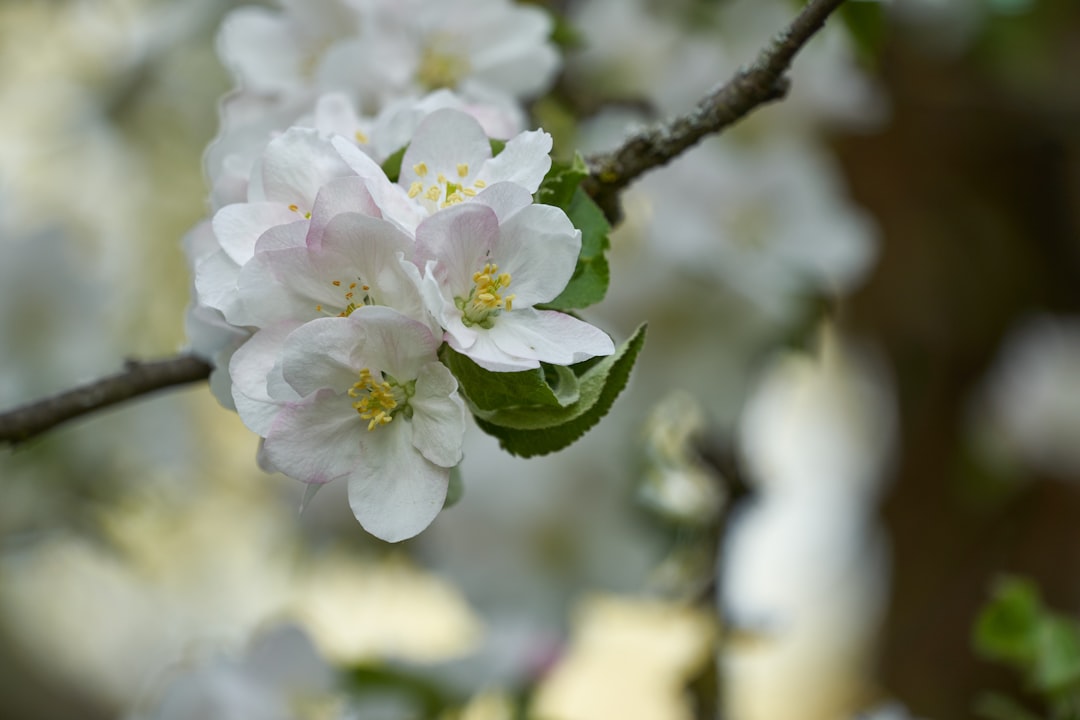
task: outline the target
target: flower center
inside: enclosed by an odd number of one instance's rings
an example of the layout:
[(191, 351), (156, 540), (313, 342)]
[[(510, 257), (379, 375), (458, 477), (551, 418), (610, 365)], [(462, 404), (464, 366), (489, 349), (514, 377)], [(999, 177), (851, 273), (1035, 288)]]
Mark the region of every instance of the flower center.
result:
[(497, 264), (487, 263), (482, 270), (473, 274), (473, 286), (467, 298), (455, 298), (455, 304), (463, 313), (462, 322), (467, 326), (479, 325), (488, 330), (493, 324), (493, 319), (503, 310), (510, 311), (515, 294), (505, 295), (501, 293), (511, 284), (511, 275), (507, 273), (499, 273)]
[[(348, 317), (356, 310), (363, 306), (375, 304), (369, 293), (371, 289), (369, 285), (352, 282), (346, 286), (339, 280), (332, 280), (331, 285), (343, 291), (343, 300), (340, 305), (343, 309), (335, 317)], [(331, 316), (335, 316), (332, 312), (325, 311), (323, 305), (319, 304), (315, 308), (317, 312)], [(357, 292), (361, 293), (358, 298)]]
[(454, 89), (459, 83), (470, 71), (470, 65), (467, 57), (453, 50), (453, 41), (446, 38), (435, 38), (424, 48), (416, 74), (416, 81), (427, 90), (434, 90), (442, 88)]
[(426, 163), (421, 162), (413, 165), (413, 170), (421, 180), (413, 181), (409, 188), (408, 195), (412, 199), (420, 198), (421, 202), (430, 201), (429, 212), (435, 207), (444, 208), (464, 201), (468, 198), (476, 196), (479, 191), (486, 187), (486, 182), (478, 179), (469, 184), (468, 179), (470, 169), (467, 163), (456, 164), (454, 180), (450, 180), (441, 172), (436, 175), (434, 182), (424, 185), (431, 173)]
[(362, 419), (368, 421), (368, 430), (372, 431), (381, 426), (390, 423), (397, 414), (404, 412), (408, 418), (412, 414), (408, 401), (413, 394), (415, 381), (401, 385), (393, 378), (387, 375), (381, 382), (375, 379), (368, 368), (360, 370), (360, 379), (347, 391), (349, 396), (355, 399), (352, 405)]

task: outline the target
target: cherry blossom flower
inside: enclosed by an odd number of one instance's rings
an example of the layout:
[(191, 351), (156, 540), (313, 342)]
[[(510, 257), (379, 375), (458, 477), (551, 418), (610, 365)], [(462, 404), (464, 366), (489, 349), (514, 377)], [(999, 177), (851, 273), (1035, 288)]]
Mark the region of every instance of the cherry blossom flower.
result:
[(483, 368), (494, 371), (515, 371), (539, 367), (540, 362), (568, 365), (615, 351), (609, 336), (593, 326), (564, 313), (532, 307), (553, 300), (565, 288), (576, 266), (582, 237), (561, 209), (532, 203), (527, 193), (508, 184), (498, 196), (499, 202), (494, 208), (483, 201), (456, 206), (431, 216), (417, 227), (417, 262), (425, 266), (423, 293), (429, 309), (446, 331), (445, 339), (453, 349), (466, 355)]
[(343, 318), (324, 318), (308, 322), (288, 335), (281, 350), (280, 363), (283, 388), (272, 384), (269, 393), (289, 392), (301, 398), (283, 405), (267, 431), (263, 453), (276, 469), (306, 483), (323, 483), (347, 476), (350, 504), (359, 522), (371, 533), (391, 543), (414, 536), (429, 525), (445, 502), (450, 469), (461, 461), (465, 412), (454, 377), (435, 355), (440, 343), (423, 324), (388, 308), (369, 307)]

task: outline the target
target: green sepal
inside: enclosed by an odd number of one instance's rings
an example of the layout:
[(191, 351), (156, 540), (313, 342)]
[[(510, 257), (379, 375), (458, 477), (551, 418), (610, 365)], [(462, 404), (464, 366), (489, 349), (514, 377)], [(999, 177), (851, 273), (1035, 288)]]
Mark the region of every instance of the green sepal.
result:
[(388, 179), (392, 182), (396, 183), (399, 179), (402, 161), (408, 145), (405, 145), (386, 158), (381, 166)]
[(619, 346), (612, 355), (603, 358), (597, 362), (590, 362), (578, 377), (579, 398), (576, 402), (560, 407), (510, 408), (484, 412), (474, 412), (478, 426), (486, 432), (498, 438), (502, 447), (513, 455), (529, 457), (551, 453), (569, 446), (597, 423), (610, 409), (615, 399), (627, 384), (631, 370), (644, 343), (646, 326), (642, 325), (629, 340)]

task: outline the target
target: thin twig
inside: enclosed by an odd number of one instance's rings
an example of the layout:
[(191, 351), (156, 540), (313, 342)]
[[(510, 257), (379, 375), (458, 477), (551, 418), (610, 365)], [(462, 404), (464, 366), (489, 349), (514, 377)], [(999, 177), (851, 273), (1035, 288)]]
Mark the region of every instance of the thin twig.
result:
[(824, 24), (828, 16), (846, 0), (811, 0), (787, 28), (776, 36), (759, 54), (753, 65), (741, 68), (731, 79), (711, 92), (690, 113), (648, 127), (634, 134), (613, 152), (591, 156), (587, 162), (591, 174), (583, 181), (583, 187), (604, 211), (612, 224), (621, 219), (619, 195), (631, 182), (649, 170), (666, 164), (710, 134), (718, 133), (763, 105), (779, 100), (786, 95), (790, 83), (785, 75), (797, 53)]
[(207, 362), (192, 355), (181, 354), (173, 357), (155, 361), (127, 361), (123, 371), (76, 388), (33, 402), (0, 414), (0, 444), (17, 444), (75, 418), (154, 391), (207, 379), (212, 369)]
[[(612, 222), (619, 220), (618, 194), (635, 179), (649, 170), (667, 163), (710, 134), (719, 132), (761, 106), (780, 99), (786, 94), (789, 83), (784, 76), (797, 52), (823, 26), (826, 19), (845, 0), (811, 0), (786, 29), (775, 37), (750, 67), (741, 69), (727, 82), (702, 99), (692, 112), (646, 129), (634, 135), (612, 153), (589, 157), (590, 174), (583, 182), (583, 187), (598, 203)], [(133, 398), (167, 388), (207, 379), (212, 369), (205, 361), (190, 355), (182, 355), (151, 362), (129, 361), (122, 372), (0, 414), (0, 445), (20, 443), (67, 421)]]

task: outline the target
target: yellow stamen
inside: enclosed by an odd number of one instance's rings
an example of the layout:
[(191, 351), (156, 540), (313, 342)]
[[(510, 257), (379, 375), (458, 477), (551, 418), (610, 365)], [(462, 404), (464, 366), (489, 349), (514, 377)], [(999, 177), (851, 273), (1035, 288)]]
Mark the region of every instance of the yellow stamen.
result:
[(425, 195), (429, 200), (436, 201), (440, 198), (442, 193), (439, 187), (433, 184), (427, 191)]
[(428, 168), (425, 163), (421, 162), (414, 165), (413, 169), (417, 176), (422, 177), (426, 176), (428, 172)]
[(412, 182), (408, 191), (408, 196), (411, 198), (415, 198), (422, 192), (423, 188), (423, 184), (419, 181)]
[(456, 166), (458, 176), (461, 178), (465, 178), (469, 172), (469, 166), (465, 163), (461, 163)]
[(288, 207), (289, 210), (293, 212), (298, 212), (299, 208), (296, 204), (290, 204)]
[(392, 387), (388, 382), (376, 382), (372, 376), (369, 369), (365, 368), (360, 371), (360, 379), (348, 391), (349, 396), (358, 399), (352, 404), (362, 419), (368, 420), (368, 430), (373, 431), (377, 427), (390, 423), (393, 419), (393, 412), (398, 406)]
[(368, 144), (369, 140), (368, 136), (360, 130), (356, 130), (354, 134), (356, 141), (360, 144)]

